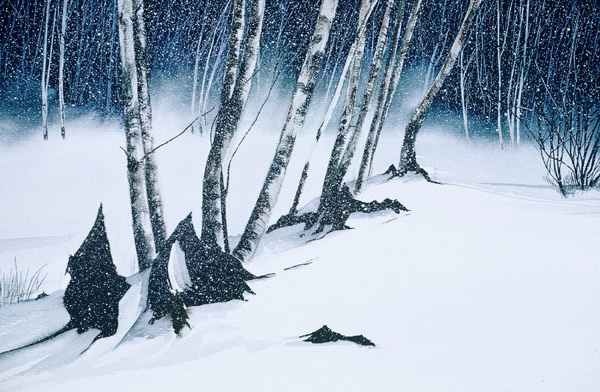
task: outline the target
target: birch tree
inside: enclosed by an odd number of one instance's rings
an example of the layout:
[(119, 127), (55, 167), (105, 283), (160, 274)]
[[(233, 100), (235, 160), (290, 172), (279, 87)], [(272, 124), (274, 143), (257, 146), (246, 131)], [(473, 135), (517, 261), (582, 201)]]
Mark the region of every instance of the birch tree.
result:
[(316, 24), (306, 55), (299, 74), (286, 119), (276, 150), (275, 155), (260, 193), (240, 241), (232, 254), (239, 260), (245, 260), (253, 255), (262, 236), (266, 231), (272, 210), (277, 202), (278, 198), (297, 135), (304, 123), (321, 66), (325, 49), (329, 36), (331, 25), (337, 6), (337, 0), (322, 0)]
[[(352, 128), (346, 145), (336, 171), (332, 173), (335, 177), (330, 180), (333, 188), (338, 192), (352, 160), (357, 144), (360, 133), (361, 133), (371, 106), (372, 99), (375, 91), (375, 87), (379, 74), (383, 58), (388, 36), (388, 32), (391, 15), (396, 4), (396, 0), (388, 0), (381, 25), (369, 74), (363, 95), (356, 122)], [(401, 5), (399, 15), (403, 15), (404, 11), (404, 0), (401, 0)], [(399, 25), (402, 22), (398, 21)]]
[[(206, 107), (208, 96), (216, 70), (220, 62), (222, 53), (224, 49), (222, 43), (225, 30), (224, 26), (229, 18), (229, 12), (222, 12), (215, 22), (211, 16), (218, 5), (205, 0), (202, 16), (202, 26), (197, 38), (192, 83), (191, 112), (192, 117), (197, 117), (201, 113), (206, 113)], [(200, 131), (207, 125), (206, 116), (202, 116), (202, 122), (200, 125)], [(200, 76), (200, 67), (202, 58), (204, 59), (203, 70), (203, 74)], [(211, 66), (213, 71), (210, 75), (210, 79), (206, 80)], [(228, 0), (226, 7), (228, 8), (232, 0)], [(217, 52), (216, 59), (214, 53), (216, 49), (218, 53)], [(208, 89), (204, 88), (208, 82)]]
[(504, 45), (501, 45), (500, 32), (500, 21), (501, 17), (500, 2), (502, 0), (497, 0), (496, 37), (497, 61), (498, 85), (497, 113), (497, 129), (499, 140), (500, 148), (503, 149), (504, 145), (502, 130), (502, 54), (503, 54), (506, 41), (506, 37), (504, 41)]
[(157, 253), (161, 250), (167, 238), (166, 228), (164, 220), (162, 202), (159, 189), (157, 169), (154, 153), (154, 140), (152, 132), (152, 114), (148, 79), (149, 69), (146, 48), (146, 35), (143, 0), (132, 0), (132, 4), (135, 15), (133, 19), (133, 27), (135, 66), (137, 77), (138, 103), (139, 107), (140, 133), (144, 157), (144, 173), (148, 205), (153, 236)]
[(467, 145), (470, 141), (469, 130), (468, 123), (468, 98), (466, 86), (467, 77), (469, 68), (472, 61), (474, 57), (473, 54), (470, 55), (465, 65), (464, 61), (464, 50), (460, 52), (459, 69), (459, 80), (461, 100), (461, 104), (463, 123)]
[(523, 51), (521, 57), (521, 66), (519, 76), (517, 97), (516, 100), (516, 110), (515, 114), (516, 118), (516, 144), (518, 148), (520, 145), (521, 131), (520, 133), (521, 125), (521, 114), (522, 112), (521, 107), (523, 96), (524, 87), (527, 79), (532, 58), (528, 51), (528, 45), (530, 29), (529, 23), (530, 9), (530, 0), (526, 0), (525, 19), (525, 33), (523, 44)]
[(48, 47), (49, 29), (49, 25), (51, 9), (51, 0), (46, 0), (46, 7), (44, 27), (43, 49), (42, 62), (41, 93), (42, 126), (43, 130), (43, 136), (46, 141), (48, 138), (48, 92), (53, 49), (54, 37), (54, 31), (56, 19), (56, 10), (53, 22), (50, 32), (50, 43)]
[(470, 27), (483, 0), (470, 0), (469, 6), (454, 42), (437, 76), (413, 114), (405, 130), (405, 134), (401, 152), (399, 167), (395, 175), (400, 177), (408, 172), (415, 172), (423, 175), (426, 179), (430, 180), (428, 173), (418, 165), (416, 160), (415, 145), (416, 137), (425, 118), (437, 94), (441, 88), (446, 78), (452, 70), (463, 46), (467, 40)]
[(192, 86), (191, 109), (191, 115), (195, 117), (196, 111), (196, 99), (198, 83), (198, 79), (200, 60), (202, 52), (202, 46), (201, 44), (204, 38), (204, 31), (208, 23), (209, 16), (210, 16), (208, 7), (209, 3), (207, 0), (204, 4), (202, 23), (202, 27), (198, 36), (196, 47), (196, 51), (193, 74), (192, 81), (193, 85)]
[(386, 63), (383, 80), (380, 89), (375, 112), (371, 122), (369, 131), (365, 145), (357, 179), (355, 185), (355, 193), (360, 192), (366, 176), (369, 174), (374, 154), (377, 147), (377, 143), (398, 85), (403, 69), (404, 63), (418, 18), (422, 0), (415, 0), (399, 47), (397, 47), (402, 25), (400, 18), (397, 22), (396, 30), (393, 35), (391, 46), (391, 52)]
[(152, 260), (157, 253), (151, 236), (152, 230), (146, 192), (143, 164), (143, 153), (141, 137), (139, 109), (138, 82), (138, 74), (135, 60), (133, 16), (132, 0), (118, 0), (119, 24), (119, 36), (122, 72), (121, 79), (121, 86), (123, 98), (125, 131), (126, 139), (127, 172), (129, 187), (134, 238), (140, 271), (150, 267)]
[[(295, 195), (294, 200), (290, 209), (289, 214), (291, 216), (297, 214), (297, 209), (303, 189), (305, 183), (307, 179), (311, 160), (324, 129), (327, 128), (332, 118), (335, 107), (338, 105), (347, 74), (353, 62), (354, 56), (361, 41), (365, 39), (362, 37), (366, 32), (366, 26), (371, 14), (374, 10), (378, 2), (372, 2), (366, 17), (359, 26), (356, 36), (347, 56), (339, 78), (335, 90), (327, 108), (323, 119), (316, 133), (314, 141), (308, 153)], [(329, 91), (334, 80), (335, 70), (334, 66), (334, 70), (331, 74), (331, 80), (326, 91)], [(325, 99), (329, 96), (329, 92), (325, 92)]]
[(242, 55), (242, 41), (245, 23), (244, 16), (245, 0), (234, 0), (232, 12), (231, 30), (228, 43), (224, 79), (221, 94), (221, 105), (217, 114), (215, 134), (204, 171), (202, 211), (203, 215), (201, 239), (206, 244), (216, 245), (225, 250), (226, 241), (226, 220), (223, 219), (225, 196), (222, 191), (223, 177), (222, 165), (228, 153), (231, 141), (239, 123), (243, 109), (249, 94), (252, 79), (256, 66), (263, 21), (265, 0), (251, 0), (249, 8), (247, 39)]
[[(346, 93), (341, 117), (340, 117), (336, 139), (331, 153), (324, 181), (320, 198), (320, 210), (325, 209), (332, 195), (336, 193), (339, 188), (337, 179), (338, 175), (338, 169), (347, 143), (351, 125), (358, 88), (365, 46), (365, 35), (359, 35), (357, 47), (353, 57), (350, 72), (348, 78)], [(370, 2), (369, 0), (362, 0), (359, 15), (359, 23), (365, 21), (368, 13)]]
[(58, 89), (59, 105), (60, 117), (61, 135), (64, 140), (66, 132), (65, 127), (65, 111), (64, 88), (64, 68), (65, 46), (65, 37), (67, 24), (67, 20), (68, 0), (63, 0), (62, 4), (61, 23), (61, 30), (59, 38), (59, 70), (58, 83), (59, 81)]

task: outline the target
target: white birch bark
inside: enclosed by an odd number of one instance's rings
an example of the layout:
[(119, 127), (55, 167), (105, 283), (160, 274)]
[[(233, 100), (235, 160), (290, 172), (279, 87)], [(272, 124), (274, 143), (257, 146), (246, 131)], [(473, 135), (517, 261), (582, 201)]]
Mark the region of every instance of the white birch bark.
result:
[(459, 31), (447, 56), (437, 76), (413, 114), (406, 128), (400, 159), (399, 172), (401, 174), (411, 171), (417, 172), (427, 175), (416, 162), (415, 145), (416, 136), (432, 104), (435, 97), (441, 88), (446, 78), (453, 68), (462, 48), (468, 37), (468, 33), (477, 11), (483, 0), (470, 0), (469, 6), (467, 10)]
[[(521, 9), (518, 29), (518, 33), (516, 33), (516, 23), (517, 15), (515, 15), (515, 22), (511, 22), (512, 14), (512, 7), (510, 7), (508, 15), (508, 24), (513, 26), (512, 27), (513, 48), (511, 69), (509, 80), (508, 89), (506, 96), (507, 120), (509, 132), (510, 148), (512, 149), (515, 144), (515, 129), (516, 107), (516, 101), (518, 93), (518, 80), (517, 82), (519, 63), (520, 61), (519, 54), (521, 50), (521, 35), (523, 24), (523, 18), (522, 9)], [(505, 40), (507, 39), (508, 29), (506, 29), (504, 36)]]
[(519, 80), (518, 92), (516, 106), (516, 144), (518, 148), (520, 145), (520, 132), (521, 110), (521, 105), (523, 92), (529, 66), (531, 59), (530, 57), (528, 61), (526, 66), (526, 61), (528, 54), (527, 48), (529, 37), (529, 20), (530, 4), (530, 0), (527, 0), (526, 8), (525, 13), (525, 32), (521, 65)]
[(121, 65), (122, 72), (121, 83), (123, 98), (127, 161), (127, 171), (129, 186), (134, 238), (140, 271), (150, 267), (152, 259), (156, 256), (153, 240), (151, 236), (152, 230), (146, 197), (145, 182), (142, 160), (143, 156), (140, 125), (137, 69), (135, 59), (133, 24), (133, 13), (132, 0), (118, 0), (119, 24), (119, 34)]
[(272, 210), (277, 201), (295, 142), (296, 136), (303, 126), (313, 93), (318, 74), (320, 70), (325, 48), (328, 40), (332, 21), (337, 7), (338, 0), (322, 0), (316, 25), (296, 85), (289, 108), (285, 124), (282, 130), (279, 142), (272, 162), (263, 186), (240, 241), (233, 254), (237, 259), (242, 261), (248, 259), (253, 255), (262, 236), (266, 230)]
[(352, 160), (358, 141), (371, 106), (377, 80), (379, 75), (387, 41), (390, 20), (391, 14), (396, 4), (396, 0), (388, 0), (388, 2), (381, 23), (381, 27), (379, 33), (369, 74), (359, 110), (357, 121), (353, 128), (350, 132), (350, 136), (337, 169), (335, 183), (335, 189), (339, 190)]
[(61, 23), (61, 31), (59, 39), (59, 77), (58, 93), (59, 103), (60, 119), (61, 135), (64, 140), (66, 135), (65, 122), (65, 111), (64, 88), (64, 68), (65, 46), (65, 37), (67, 24), (67, 20), (68, 0), (63, 0), (62, 6)]
[(229, 151), (230, 144), (237, 127), (250, 90), (252, 77), (255, 71), (263, 20), (265, 0), (252, 0), (249, 7), (248, 26), (247, 38), (241, 62), (240, 57), (241, 45), (244, 29), (244, 18), (245, 0), (235, 0), (232, 15), (232, 27), (229, 39), (223, 88), (221, 94), (221, 106), (217, 115), (215, 136), (209, 154), (205, 169), (203, 187), (203, 204), (202, 209), (203, 215), (201, 239), (209, 244), (216, 244), (224, 249), (225, 244), (224, 230), (226, 224), (223, 220), (223, 200), (221, 189), (223, 177), (222, 165)]
[[(218, 67), (227, 48), (226, 42), (223, 31), (222, 25), (228, 19), (222, 16), (211, 36), (209, 50), (204, 68), (200, 93), (201, 97), (198, 106), (198, 113), (207, 113), (207, 105), (214, 80), (217, 73)], [(209, 76), (207, 80), (208, 71), (211, 66), (211, 60), (215, 45), (218, 45), (219, 49), (212, 64), (212, 68)], [(202, 116), (203, 127), (208, 128), (207, 116)], [(216, 35), (218, 31), (220, 34)]]
[(468, 123), (468, 119), (467, 106), (465, 92), (465, 81), (468, 68), (470, 61), (468, 62), (466, 68), (464, 65), (464, 61), (463, 57), (464, 51), (461, 51), (460, 58), (460, 82), (461, 102), (463, 125), (465, 131), (465, 135), (467, 144), (470, 143)]
[(244, 14), (246, 6), (246, 0), (234, 0), (232, 4), (230, 34), (228, 38), (227, 51), (225, 62), (225, 67), (221, 92), (219, 111), (216, 118), (216, 128), (205, 168), (203, 180), (202, 209), (202, 226), (201, 235), (202, 241), (212, 244), (216, 243), (220, 248), (225, 248), (225, 240), (223, 232), (221, 197), (222, 165), (239, 119), (231, 110), (229, 101), (233, 93), (238, 72), (242, 46), (242, 41), (245, 24)]
[[(191, 103), (191, 117), (195, 116), (196, 110), (196, 97), (197, 93), (198, 81), (199, 67), (202, 50), (203, 45), (201, 45), (204, 35), (204, 31), (207, 23), (208, 7), (209, 2), (207, 1), (204, 5), (203, 14), (203, 18), (202, 27), (198, 36), (198, 41), (197, 39), (195, 58), (193, 74), (193, 81)], [(192, 127), (192, 133), (193, 131), (193, 125)]]
[[(358, 42), (349, 73), (346, 92), (342, 114), (339, 121), (337, 136), (333, 146), (323, 184), (319, 209), (322, 210), (326, 205), (331, 195), (336, 193), (337, 189), (337, 175), (340, 163), (348, 140), (358, 88), (366, 40), (364, 34), (358, 35)], [(362, 0), (359, 15), (359, 22), (361, 25), (366, 18), (370, 5), (370, 0)]]
[(46, 6), (43, 48), (42, 61), (41, 94), (42, 125), (43, 131), (43, 137), (46, 141), (48, 138), (48, 98), (47, 69), (49, 66), (47, 59), (48, 55), (48, 35), (50, 12), (50, 0), (46, 0)]
[[(190, 109), (191, 109), (191, 116), (194, 117), (196, 112), (196, 98), (198, 82), (198, 78), (200, 58), (201, 40), (202, 36), (200, 34), (200, 38), (197, 43), (195, 59), (193, 75), (193, 80), (192, 93)], [(192, 130), (193, 132), (193, 127)]]
[(149, 69), (146, 50), (146, 36), (143, 0), (132, 0), (133, 9), (136, 15), (133, 21), (133, 29), (135, 60), (136, 69), (140, 125), (140, 132), (144, 157), (144, 172), (148, 205), (156, 252), (160, 253), (167, 239), (167, 233), (164, 218), (162, 201), (159, 188), (157, 166), (154, 154), (154, 140), (152, 132), (152, 112), (148, 77)]
[[(109, 39), (110, 43), (110, 48), (109, 52), (110, 54), (110, 58), (108, 64), (108, 80), (113, 80), (113, 73), (116, 68), (116, 66), (113, 62), (114, 44), (114, 34), (117, 33), (118, 35), (118, 28), (117, 24), (118, 20), (118, 12), (110, 12), (112, 21), (111, 26)], [(112, 83), (107, 83), (106, 105), (107, 111), (111, 111), (112, 105)]]
[[(417, 22), (422, 0), (415, 0), (399, 47), (392, 43), (392, 52), (384, 73), (384, 79), (381, 84), (380, 91), (376, 108), (370, 127), (362, 157), (357, 180), (355, 186), (355, 192), (358, 193), (361, 189), (365, 178), (370, 172), (379, 137), (386, 119), (402, 73), (404, 63), (414, 31)], [(396, 41), (399, 36), (402, 24), (399, 18), (396, 28), (395, 37), (392, 41)]]
[[(208, 66), (205, 68), (204, 73), (202, 85), (202, 92), (203, 90), (201, 105), (202, 103), (202, 110), (199, 106), (199, 113), (207, 113), (208, 110), (207, 107), (209, 100), (210, 93), (217, 74), (218, 66), (222, 61), (222, 59), (226, 50), (226, 46), (223, 42), (219, 46), (219, 50), (215, 58), (208, 80), (206, 79), (206, 75), (208, 71)], [(204, 127), (206, 129), (208, 129), (208, 121), (206, 116), (202, 116)]]
[(503, 149), (504, 145), (502, 130), (502, 123), (501, 119), (502, 115), (501, 101), (502, 81), (502, 75), (501, 60), (502, 56), (500, 40), (500, 1), (502, 0), (497, 0), (497, 24), (496, 29), (497, 37), (497, 60), (498, 82), (498, 89), (497, 112), (497, 130), (499, 138), (500, 148)]
[[(325, 114), (324, 118), (317, 131), (314, 141), (309, 149), (303, 170), (290, 211), (292, 215), (296, 213), (305, 182), (307, 178), (311, 160), (321, 136), (323, 130), (327, 128), (331, 119), (335, 108), (339, 101), (343, 87), (345, 83), (346, 77), (354, 58), (357, 49), (362, 38), (366, 32), (366, 26), (371, 14), (377, 5), (377, 1), (373, 1), (371, 5), (366, 17), (359, 26), (356, 37), (349, 51), (333, 95)], [(331, 75), (335, 75), (335, 67)], [(328, 91), (332, 84), (328, 85)], [(327, 91), (325, 97), (329, 95)]]

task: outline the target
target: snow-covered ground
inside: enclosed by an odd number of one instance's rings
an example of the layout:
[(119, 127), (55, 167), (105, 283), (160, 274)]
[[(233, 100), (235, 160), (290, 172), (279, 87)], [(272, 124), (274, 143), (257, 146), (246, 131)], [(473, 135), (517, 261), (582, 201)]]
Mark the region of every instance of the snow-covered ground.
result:
[[(544, 170), (536, 151), (529, 145), (501, 152), (494, 143), (478, 139), (470, 145), (446, 131), (457, 122), (427, 124), (417, 142), (419, 161), (441, 185), (430, 184), (413, 177), (389, 181), (377, 176), (359, 197), (364, 200), (396, 198), (411, 210), (407, 213), (354, 214), (347, 223), (355, 229), (333, 233), (317, 240), (298, 226), (267, 234), (256, 256), (245, 267), (255, 274), (276, 273), (272, 278), (249, 283), (255, 295), (241, 301), (190, 308), (191, 328), (176, 337), (164, 320), (149, 326), (146, 314), (128, 332), (79, 355), (96, 334), (70, 332), (32, 348), (0, 356), (0, 390), (13, 391), (162, 391), (166, 390), (251, 391), (600, 391), (600, 258), (597, 242), (600, 237), (600, 193), (596, 190), (564, 199), (544, 181)], [(21, 270), (42, 268), (47, 277), (41, 289), (52, 295), (42, 300), (0, 308), (0, 351), (14, 348), (60, 329), (69, 320), (60, 298), (69, 278), (64, 273), (68, 256), (77, 250), (93, 223), (98, 205), (103, 202), (112, 255), (120, 273), (127, 276), (136, 272), (125, 169), (124, 136), (117, 123), (85, 117), (71, 122), (66, 140), (60, 140), (56, 128), (45, 143), (40, 135), (0, 144), (0, 271), (12, 269), (15, 257)], [(208, 146), (208, 136), (188, 133), (160, 149), (157, 157), (168, 230), (193, 210), (195, 227), (201, 227), (201, 179)], [(259, 121), (233, 160), (228, 213), (231, 235), (240, 234), (260, 189), (278, 137), (277, 112)], [(274, 219), (288, 210), (313, 131), (309, 129), (300, 137)], [(324, 326), (346, 335), (363, 335), (377, 344), (375, 349), (344, 342), (313, 345), (297, 338)], [(318, 195), (333, 137), (330, 133), (318, 147), (302, 205)], [(187, 115), (159, 110), (155, 122), (157, 144), (168, 139), (186, 126)], [(378, 174), (397, 161), (402, 136), (388, 130), (382, 137), (375, 165)], [(403, 127), (392, 119), (390, 129)]]

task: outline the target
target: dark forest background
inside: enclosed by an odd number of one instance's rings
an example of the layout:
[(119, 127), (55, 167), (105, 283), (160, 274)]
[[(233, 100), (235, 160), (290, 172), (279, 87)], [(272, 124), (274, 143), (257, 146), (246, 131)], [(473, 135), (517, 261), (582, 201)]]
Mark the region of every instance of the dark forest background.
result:
[[(595, 1), (513, 0), (485, 0), (479, 13), (462, 56), (436, 100), (436, 108), (461, 111), (460, 75), (462, 71), (469, 115), (494, 124), (499, 97), (501, 101), (509, 97), (520, 72), (525, 74), (522, 104), (523, 117), (530, 117), (533, 111), (554, 100), (598, 100), (600, 67), (600, 8)], [(212, 75), (211, 86), (220, 86), (229, 28), (230, 0), (152, 0), (145, 3), (152, 82), (157, 86), (161, 81), (174, 80), (191, 93), (195, 66), (198, 62), (198, 88)], [(68, 3), (68, 20), (65, 38), (65, 98), (68, 105), (95, 109), (105, 113), (121, 113), (121, 103), (117, 5), (115, 0), (75, 0)], [(1, 0), (0, 5), (0, 103), (6, 112), (33, 126), (39, 124), (40, 110), (39, 103), (46, 2), (31, 0)], [(318, 9), (317, 0), (267, 0), (259, 70), (254, 90), (267, 89), (276, 75), (276, 87), (285, 90), (293, 87)], [(468, 4), (468, 0), (424, 0), (406, 64), (407, 74), (417, 69), (424, 91), (435, 75), (451, 45)], [(332, 36), (325, 55), (316, 94), (331, 94), (355, 33), (359, 2), (355, 0), (342, 0), (333, 27)], [(58, 82), (58, 45), (62, 2), (50, 0), (50, 16), (50, 106), (55, 101)], [(368, 25), (365, 63), (370, 61), (386, 1), (381, 1)], [(204, 83), (205, 92), (199, 94), (199, 100), (216, 100), (219, 88), (210, 88)], [(503, 117), (509, 116), (510, 104), (501, 102)], [(408, 1), (403, 20), (408, 18), (410, 7)], [(500, 74), (498, 70), (498, 43), (500, 43)]]

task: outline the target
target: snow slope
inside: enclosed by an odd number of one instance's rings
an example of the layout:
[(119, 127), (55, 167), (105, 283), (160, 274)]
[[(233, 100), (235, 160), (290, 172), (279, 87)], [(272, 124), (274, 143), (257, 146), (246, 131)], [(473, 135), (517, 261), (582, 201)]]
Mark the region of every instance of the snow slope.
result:
[[(180, 336), (173, 335), (166, 320), (149, 325), (145, 313), (114, 348), (101, 347), (79, 355), (95, 335), (93, 331), (81, 335), (71, 332), (32, 348), (0, 356), (0, 391), (200, 390), (225, 391), (591, 391), (600, 390), (600, 257), (598, 253), (600, 194), (596, 190), (564, 199), (543, 180), (543, 170), (535, 151), (526, 145), (518, 151), (502, 151), (482, 141), (469, 146), (459, 139), (440, 135), (431, 124), (418, 139), (419, 162), (443, 185), (430, 184), (413, 177), (389, 181), (377, 176), (360, 196), (364, 201), (395, 197), (412, 211), (405, 213), (354, 214), (347, 224), (355, 228), (318, 239), (297, 226), (266, 235), (257, 254), (246, 266), (254, 274), (274, 272), (274, 277), (249, 283), (256, 295), (241, 301), (190, 308), (190, 325)], [(67, 139), (44, 143), (38, 138), (0, 147), (0, 183), (12, 186), (0, 193), (0, 268), (10, 268), (15, 256), (20, 265), (34, 269), (47, 263), (44, 290), (52, 295), (42, 300), (0, 308), (0, 350), (9, 349), (59, 329), (69, 318), (61, 307), (61, 290), (69, 281), (63, 275), (69, 253), (75, 251), (91, 227), (98, 204), (103, 201), (109, 240), (119, 272), (128, 276), (135, 271), (123, 153), (117, 147), (125, 143), (116, 123), (105, 123), (103, 132), (85, 133), (83, 120)], [(160, 150), (158, 160), (169, 231), (193, 209), (196, 227), (200, 227), (200, 181), (208, 138), (188, 134)], [(228, 213), (234, 235), (242, 230), (271, 157), (263, 152), (275, 145), (278, 134), (261, 131), (250, 135), (232, 166), (232, 191)], [(375, 349), (344, 342), (313, 345), (297, 338), (325, 325), (345, 335), (363, 335), (376, 344)], [(311, 135), (300, 141), (275, 219), (288, 208)], [(384, 134), (376, 161), (376, 173), (397, 159), (401, 138)], [(157, 127), (161, 141), (186, 122), (175, 114)], [(331, 134), (317, 150), (315, 166), (323, 172), (332, 140)], [(319, 172), (308, 182), (304, 204), (319, 194)], [(137, 303), (131, 300), (130, 312), (136, 311)]]

